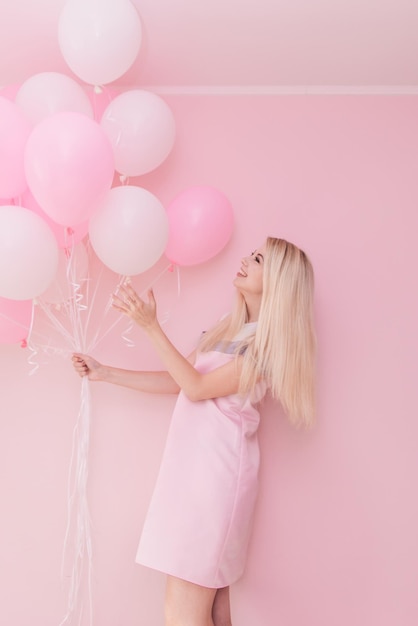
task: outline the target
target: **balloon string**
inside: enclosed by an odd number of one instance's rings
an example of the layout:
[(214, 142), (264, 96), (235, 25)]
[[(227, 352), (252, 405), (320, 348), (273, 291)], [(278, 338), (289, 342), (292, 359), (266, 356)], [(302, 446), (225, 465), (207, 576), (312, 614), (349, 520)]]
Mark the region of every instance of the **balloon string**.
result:
[(29, 372), (29, 375), (33, 375), (39, 368), (39, 364), (37, 358), (37, 351), (34, 347), (31, 340), (33, 329), (34, 320), (35, 314), (35, 303), (33, 300), (32, 304), (31, 317), (30, 325), (26, 341), (26, 345), (29, 349), (30, 353), (29, 352), (28, 363), (32, 368)]
[[(89, 347), (89, 351), (93, 351), (97, 346), (120, 322), (125, 316), (121, 314), (106, 331), (101, 337), (97, 338), (97, 333), (95, 339)], [(149, 285), (145, 288), (142, 291), (139, 295), (143, 297), (153, 285), (157, 283), (164, 274), (172, 268), (172, 263), (165, 267)], [(129, 281), (129, 277), (122, 276), (116, 289), (116, 292), (122, 284)], [(112, 296), (110, 296), (108, 304), (110, 309)]]
[(88, 308), (84, 303), (83, 305), (84, 297), (81, 291), (81, 285), (77, 278), (76, 273), (75, 250), (74, 245), (72, 248), (68, 250), (68, 261), (66, 271), (67, 281), (71, 288), (71, 296), (68, 302), (69, 316), (74, 337), (74, 344), (77, 349), (81, 349), (85, 344), (85, 328), (82, 322), (82, 313)]
[(33, 375), (39, 368), (40, 367), (39, 363), (37, 359), (38, 354), (38, 350), (31, 343), (27, 343), (27, 346), (30, 352), (27, 361), (31, 368), (29, 371), (29, 375)]
[(11, 323), (24, 329), (28, 331), (30, 331), (30, 325), (23, 324), (5, 314), (1, 312), (0, 313), (0, 317), (1, 317)]
[[(107, 315), (111, 308), (112, 300), (112, 294), (108, 299), (105, 306), (104, 312), (101, 319), (101, 322), (96, 330), (95, 334), (92, 340), (89, 345), (88, 350), (91, 353), (95, 348), (109, 333), (116, 325), (119, 321), (120, 317), (100, 336), (101, 330), (102, 332), (103, 323)], [(126, 276), (122, 275), (121, 274), (116, 290), (117, 291), (123, 283), (127, 280)]]
[[(90, 289), (91, 281), (89, 277), (86, 281), (86, 291), (87, 313), (87, 317), (84, 328), (85, 337), (87, 337), (89, 327), (90, 327), (91, 316), (94, 309), (94, 305), (96, 300), (96, 296), (98, 292), (99, 286), (101, 284), (103, 273), (103, 266), (101, 269), (97, 281), (95, 281), (95, 287), (91, 298), (90, 293)], [(108, 312), (106, 307), (102, 316), (98, 327), (96, 330), (96, 334), (98, 333), (104, 318)]]
[[(83, 577), (85, 552), (87, 556), (87, 577), (90, 623), (93, 624), (92, 579), (92, 547), (89, 510), (87, 496), (88, 462), (91, 415), (91, 398), (88, 377), (83, 377), (81, 388), (81, 403), (78, 418), (73, 431), (72, 448), (67, 487), (67, 526), (65, 534), (61, 571), (62, 579), (64, 575), (64, 571), (70, 533), (75, 525), (75, 538), (73, 566), (70, 578), (70, 586), (68, 600), (67, 612), (59, 626), (70, 623), (77, 609), (79, 593)], [(83, 607), (80, 607), (80, 621)]]
[[(169, 268), (169, 271), (172, 272), (176, 269), (177, 279), (177, 299), (181, 298), (180, 297), (181, 290), (180, 281), (180, 271), (178, 267), (179, 266), (175, 266), (171, 265)], [(162, 325), (166, 324), (169, 320), (170, 319), (171, 311), (167, 310), (161, 318), (160, 320), (160, 324)]]
[(73, 337), (71, 334), (50, 310), (46, 303), (45, 304), (40, 297), (37, 301), (38, 304), (54, 327), (54, 328), (58, 330), (64, 338), (68, 341), (71, 346), (73, 346)]
[[(33, 330), (34, 319), (35, 315), (35, 305), (39, 303), (38, 299), (37, 302), (33, 301), (31, 319), (29, 326), (21, 323), (0, 312), (0, 317), (2, 317), (8, 321), (28, 331), (27, 338), (22, 341), (22, 347), (28, 347), (32, 354), (28, 359), (28, 363), (35, 369), (30, 370), (29, 375), (33, 374), (39, 367), (38, 361), (33, 361), (32, 358), (38, 354), (39, 350), (35, 348), (35, 343), (32, 339), (33, 335), (41, 338), (44, 340), (48, 340), (48, 336)], [(53, 348), (50, 344), (41, 344), (37, 343), (38, 348), (42, 348), (45, 352), (49, 352), (51, 354), (61, 354), (68, 355), (69, 351), (57, 348)]]
[(132, 332), (134, 327), (134, 323), (135, 322), (131, 321), (126, 329), (122, 334), (122, 339), (127, 347), (130, 348), (136, 347), (134, 342), (129, 336)]
[(175, 266), (177, 277), (177, 297), (179, 300), (181, 291), (180, 270), (178, 266)]
[[(82, 378), (80, 411), (73, 432), (71, 456), (67, 487), (67, 505), (68, 517), (62, 557), (62, 578), (68, 557), (70, 536), (74, 538), (74, 551), (67, 603), (67, 612), (59, 626), (73, 624), (75, 619), (80, 625), (85, 607), (80, 599), (81, 587), (85, 582), (88, 587), (88, 607), (91, 626), (93, 622), (92, 577), (93, 559), (89, 509), (87, 497), (88, 462), (91, 413), (90, 391), (87, 377)], [(99, 283), (92, 292), (90, 278), (86, 278), (86, 296), (82, 295), (80, 282), (76, 276), (74, 245), (68, 251), (68, 260), (66, 277), (71, 289), (71, 296), (60, 310), (66, 321), (62, 322), (53, 312), (52, 308), (40, 298), (37, 302), (54, 329), (58, 331), (70, 348), (93, 350), (125, 316), (121, 315), (103, 334), (102, 324), (111, 307), (111, 298), (107, 303), (90, 347), (87, 349), (87, 335), (92, 313), (98, 295)], [(39, 349), (51, 354), (61, 354), (67, 356), (70, 352), (69, 348), (58, 349), (49, 343), (41, 345), (35, 343), (32, 319), (29, 345), (31, 352), (31, 363), (34, 367), (33, 372), (40, 366), (37, 360)], [(169, 270), (174, 269), (170, 263), (142, 292), (141, 296), (147, 291)], [(122, 336), (128, 345), (134, 344), (127, 336), (134, 326), (132, 322)], [(180, 296), (180, 276), (177, 270), (177, 295)], [(121, 275), (117, 289), (129, 279)]]

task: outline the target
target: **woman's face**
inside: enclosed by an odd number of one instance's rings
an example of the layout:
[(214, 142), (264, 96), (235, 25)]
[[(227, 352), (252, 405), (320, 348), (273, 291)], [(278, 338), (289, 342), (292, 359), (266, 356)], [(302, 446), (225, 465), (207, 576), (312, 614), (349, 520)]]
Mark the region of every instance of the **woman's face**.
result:
[(263, 276), (264, 260), (266, 252), (266, 244), (264, 244), (259, 248), (257, 249), (248, 256), (244, 257), (241, 262), (241, 268), (237, 273), (234, 282), (235, 287), (245, 296), (261, 296), (263, 287)]

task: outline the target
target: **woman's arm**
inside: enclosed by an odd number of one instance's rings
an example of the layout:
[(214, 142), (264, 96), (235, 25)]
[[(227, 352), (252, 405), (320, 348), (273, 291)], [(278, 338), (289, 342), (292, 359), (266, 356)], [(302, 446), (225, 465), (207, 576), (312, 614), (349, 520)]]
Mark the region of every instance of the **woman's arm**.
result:
[(155, 299), (151, 289), (148, 293), (148, 302), (143, 301), (128, 283), (121, 288), (113, 300), (113, 306), (139, 324), (147, 334), (170, 375), (177, 385), (182, 389), (189, 399), (194, 401), (228, 395), (238, 391), (242, 362), (242, 356), (208, 373), (203, 374), (196, 370), (190, 361), (185, 358), (173, 345), (163, 331), (157, 320)]
[[(166, 371), (139, 371), (127, 370), (102, 364), (90, 356), (78, 353), (74, 353), (72, 357), (73, 364), (75, 369), (80, 376), (88, 376), (89, 380), (106, 382), (150, 393), (171, 394), (177, 394), (180, 388), (171, 375)], [(194, 352), (189, 358), (193, 363), (194, 359)]]

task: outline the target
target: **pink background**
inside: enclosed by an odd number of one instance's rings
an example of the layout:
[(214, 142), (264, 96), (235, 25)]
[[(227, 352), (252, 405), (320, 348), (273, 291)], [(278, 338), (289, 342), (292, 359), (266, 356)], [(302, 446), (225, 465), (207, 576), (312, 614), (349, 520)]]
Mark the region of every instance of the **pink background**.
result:
[[(415, 96), (171, 96), (166, 98), (175, 115), (178, 133), (174, 150), (162, 167), (136, 181), (157, 195), (165, 205), (180, 191), (192, 185), (209, 184), (223, 191), (233, 203), (237, 224), (231, 241), (221, 254), (203, 265), (180, 269), (180, 296), (176, 273), (165, 275), (154, 285), (162, 316), (168, 310), (167, 333), (182, 351), (189, 352), (199, 333), (229, 308), (233, 293), (231, 283), (242, 258), (270, 234), (290, 239), (308, 251), (316, 270), (316, 312), (319, 346), (317, 427), (311, 432), (296, 431), (287, 424), (278, 406), (265, 404), (260, 435), (262, 451), (261, 489), (246, 574), (231, 590), (235, 624), (242, 626), (415, 626), (418, 618), (418, 508), (416, 494), (418, 422), (416, 382), (417, 324), (418, 104)], [(0, 523), (0, 621), (10, 626), (57, 626), (65, 613), (68, 589), (59, 578), (66, 520), (66, 489), (73, 427), (78, 413), (80, 384), (67, 357), (40, 355), (38, 371), (30, 377), (29, 351), (16, 346), (0, 345), (1, 384), (0, 485), (2, 500)], [(164, 576), (134, 564), (136, 545), (157, 472), (174, 398), (151, 396), (97, 383), (93, 388), (89, 489), (94, 551), (93, 595), (96, 626), (163, 626)], [(95, 356), (114, 365), (139, 368), (158, 367), (158, 362), (140, 331), (132, 333), (136, 348), (126, 348), (117, 329), (98, 346)], [(117, 280), (109, 271), (101, 287), (111, 292)], [(148, 284), (152, 272), (133, 281), (139, 290)], [(101, 311), (93, 312), (99, 325)]]

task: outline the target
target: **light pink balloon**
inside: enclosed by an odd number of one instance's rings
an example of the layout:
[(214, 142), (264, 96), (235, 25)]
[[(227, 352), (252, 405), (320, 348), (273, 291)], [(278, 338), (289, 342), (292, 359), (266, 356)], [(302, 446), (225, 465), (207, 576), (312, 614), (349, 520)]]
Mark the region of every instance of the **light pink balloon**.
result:
[(13, 102), (15, 101), (15, 98), (18, 91), (20, 87), (20, 83), (13, 83), (0, 88), (0, 96), (5, 98)]
[(7, 198), (11, 198), (17, 196), (22, 193), (27, 186), (24, 167), (24, 154), (25, 148), (31, 129), (31, 125), (17, 106), (17, 105), (6, 98), (0, 96), (0, 197)]
[(65, 226), (76, 226), (87, 220), (94, 211), (98, 202), (103, 198), (112, 185), (114, 173), (114, 164), (112, 148), (108, 139), (98, 123), (78, 113), (61, 112), (55, 114), (36, 125), (28, 139), (25, 152), (25, 169), (28, 186), (39, 205), (54, 221)]
[(91, 245), (99, 258), (107, 267), (119, 274), (129, 276), (138, 274), (148, 269), (157, 262), (163, 253), (167, 242), (168, 232), (168, 222), (166, 212), (162, 204), (155, 196), (145, 189), (133, 186), (120, 186), (112, 189), (100, 208), (91, 218), (89, 232)]
[(112, 145), (115, 158), (115, 167), (118, 172), (126, 176), (136, 176), (144, 174), (156, 168), (166, 159), (174, 144), (176, 130), (174, 117), (166, 102), (156, 94), (143, 90), (132, 90), (121, 94), (113, 99), (103, 114), (101, 124)]
[(124, 74), (133, 63), (138, 54), (140, 48), (142, 32), (140, 17), (134, 5), (128, 0), (68, 0), (64, 6), (59, 18), (58, 29), (58, 39), (60, 48), (64, 58), (71, 70), (80, 78), (87, 83), (95, 85), (102, 85), (112, 82)]
[(59, 247), (62, 248), (68, 248), (82, 241), (88, 233), (89, 224), (88, 220), (82, 223), (72, 227), (67, 227), (57, 223), (54, 221), (44, 212), (35, 199), (28, 188), (20, 197), (20, 205), (32, 211), (41, 217), (48, 225), (55, 236)]
[(18, 343), (26, 339), (30, 330), (32, 315), (32, 310), (33, 304), (32, 300), (24, 300), (16, 301), (0, 297), (0, 344), (11, 344)]
[(8, 299), (19, 300), (32, 299), (44, 292), (54, 278), (58, 263), (58, 247), (54, 236), (46, 223), (37, 215), (25, 208), (14, 206), (1, 206), (0, 211), (0, 296)]
[(85, 92), (83, 87), (70, 77), (57, 72), (42, 72), (32, 76), (23, 83), (17, 93), (15, 99), (16, 104), (31, 122), (35, 124), (55, 113), (62, 111), (68, 111), (77, 112), (87, 116), (93, 119), (93, 110), (88, 96)]
[(228, 242), (233, 232), (234, 219), (232, 206), (224, 194), (210, 186), (196, 186), (188, 189), (179, 194), (170, 204), (167, 208), (167, 212), (169, 223), (169, 236), (165, 254), (174, 264), (188, 266), (205, 262), (220, 252)]

